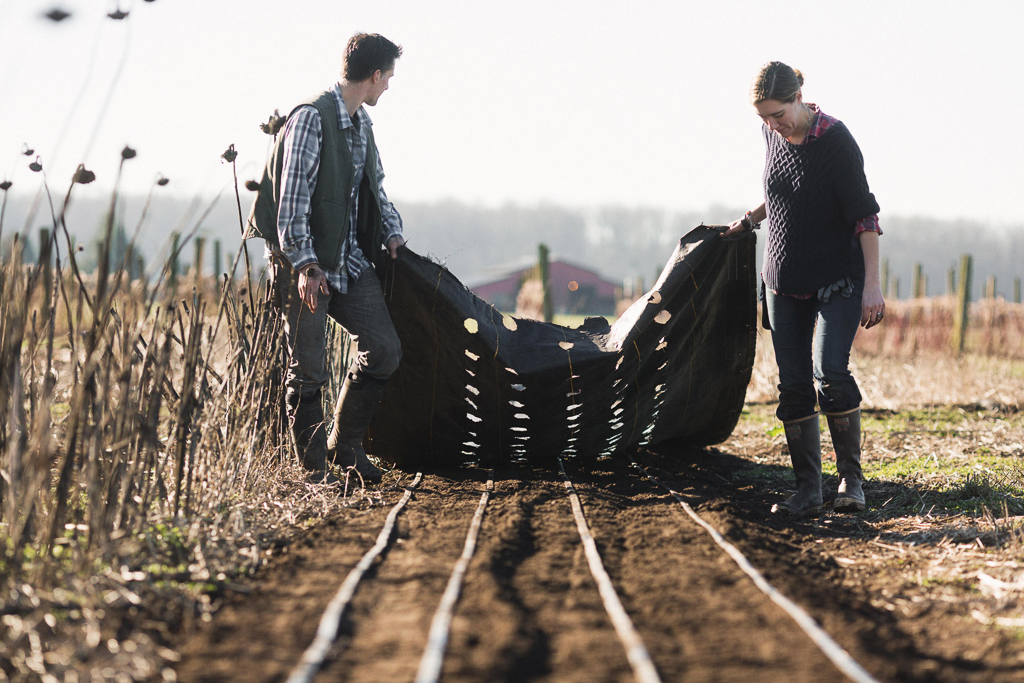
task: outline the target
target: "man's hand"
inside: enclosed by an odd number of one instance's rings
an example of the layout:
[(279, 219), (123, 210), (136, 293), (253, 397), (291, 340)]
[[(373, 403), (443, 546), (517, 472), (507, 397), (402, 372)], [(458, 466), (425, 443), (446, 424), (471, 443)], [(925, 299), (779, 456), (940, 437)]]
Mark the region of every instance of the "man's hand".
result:
[(405, 244), (404, 238), (400, 235), (395, 235), (386, 241), (386, 245), (390, 253), (392, 259), (397, 259), (398, 254), (397, 253), (398, 248)]
[(298, 277), (298, 289), (301, 301), (304, 302), (312, 313), (316, 312), (320, 292), (324, 294), (329, 293), (327, 280), (317, 263), (311, 263), (300, 269)]

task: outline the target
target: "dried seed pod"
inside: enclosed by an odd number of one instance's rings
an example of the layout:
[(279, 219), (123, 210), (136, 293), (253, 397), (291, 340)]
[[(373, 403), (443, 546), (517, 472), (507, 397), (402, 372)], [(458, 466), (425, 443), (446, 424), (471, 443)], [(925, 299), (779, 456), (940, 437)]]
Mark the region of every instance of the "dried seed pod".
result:
[(136, 151), (128, 146), (126, 146), (121, 150), (121, 155), (122, 159), (126, 160), (131, 159), (136, 157)]
[(73, 182), (80, 184), (88, 184), (94, 181), (96, 178), (95, 174), (91, 171), (84, 168), (84, 165), (79, 165), (73, 177)]
[(23, 143), (23, 147), (21, 151), (22, 154), (26, 156), (30, 156), (34, 153), (34, 149), (28, 147), (27, 143)]
[(0, 182), (0, 190), (5, 191), (6, 191), (12, 186), (12, 182), (8, 181), (4, 180), (6, 181)]
[[(157, 186), (165, 186), (169, 183), (169, 179), (160, 174), (156, 182)], [(146, 0), (151, 1), (153, 0)]]
[(129, 13), (118, 9), (115, 11), (107, 14), (108, 17), (115, 20), (122, 20), (126, 18)]
[(34, 172), (38, 172), (42, 171), (42, 165), (37, 155), (35, 161), (29, 164), (30, 170)]
[(58, 23), (70, 17), (70, 13), (58, 7), (57, 7), (42, 15), (42, 16), (56, 23)]
[(244, 183), (247, 190), (255, 192), (259, 190), (260, 186), (258, 182), (254, 180), (248, 180)]
[(260, 124), (261, 131), (269, 135), (276, 135), (284, 125), (287, 119), (279, 114), (279, 110), (275, 110), (273, 114), (269, 117), (267, 123)]
[(234, 147), (233, 142), (229, 147), (221, 156), (223, 159), (229, 163), (233, 162), (237, 157), (237, 152)]

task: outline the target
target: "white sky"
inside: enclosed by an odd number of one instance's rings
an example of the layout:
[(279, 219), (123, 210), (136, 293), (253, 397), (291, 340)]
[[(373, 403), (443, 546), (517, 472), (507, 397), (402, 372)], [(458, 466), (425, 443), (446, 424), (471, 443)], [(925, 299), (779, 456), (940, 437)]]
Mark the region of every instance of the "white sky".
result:
[[(869, 182), (885, 212), (1020, 224), (1024, 167), (1024, 134), (1014, 115), (1024, 111), (1024, 1), (870, 0), (857, 2), (606, 0), (427, 1), (249, 0), (120, 0), (131, 16), (120, 23), (104, 17), (118, 5), (112, 0), (0, 0), (0, 177), (14, 180), (14, 191), (35, 193), (40, 181), (17, 152), (26, 141), (42, 157), (54, 194), (63, 194), (74, 167), (82, 161), (100, 177), (91, 192), (111, 187), (121, 147), (129, 143), (139, 154), (126, 168), (124, 188), (146, 192), (158, 171), (173, 179), (166, 191), (215, 194), (232, 179), (218, 155), (234, 142), (242, 180), (259, 175), (269, 140), (257, 127), (276, 108), (285, 113), (299, 100), (330, 85), (338, 77), (344, 43), (355, 30), (378, 31), (405, 47), (389, 90), (371, 111), (391, 198), (397, 203), (448, 198), (487, 205), (553, 203), (571, 206), (616, 204), (699, 210), (713, 204), (752, 207), (759, 201), (764, 143), (746, 91), (760, 63), (777, 58), (805, 72), (804, 97), (846, 122), (863, 149)], [(74, 14), (58, 25), (39, 17), (56, 5)], [(127, 58), (104, 117), (100, 114), (124, 51)]]

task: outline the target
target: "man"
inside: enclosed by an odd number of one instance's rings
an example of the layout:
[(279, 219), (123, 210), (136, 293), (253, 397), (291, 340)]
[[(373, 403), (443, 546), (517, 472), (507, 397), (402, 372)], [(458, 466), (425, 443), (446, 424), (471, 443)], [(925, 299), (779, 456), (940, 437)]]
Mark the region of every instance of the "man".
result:
[[(268, 161), (249, 219), (254, 235), (265, 238), (270, 256), (276, 298), (284, 321), (290, 361), (286, 378), (286, 395), (293, 439), (302, 463), (314, 481), (331, 481), (327, 463), (355, 469), (366, 482), (379, 483), (382, 472), (368, 460), (361, 443), (387, 382), (402, 358), (400, 343), (387, 310), (375, 266), (385, 257), (397, 258), (397, 249), (404, 244), (401, 218), (385, 194), (382, 183), (384, 175), (371, 128), (371, 120), (362, 105), (374, 106), (389, 84), (401, 47), (377, 34), (358, 33), (347, 42), (340, 82), (292, 111)], [(325, 368), (325, 325), (328, 314), (348, 332), (357, 350), (336, 403), (332, 433), (326, 436), (321, 394), (328, 377)]]

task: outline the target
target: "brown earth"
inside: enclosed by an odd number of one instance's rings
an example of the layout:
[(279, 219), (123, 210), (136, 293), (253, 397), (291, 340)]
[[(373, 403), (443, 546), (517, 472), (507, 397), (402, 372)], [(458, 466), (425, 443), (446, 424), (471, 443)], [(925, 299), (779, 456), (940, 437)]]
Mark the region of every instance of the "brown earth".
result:
[[(751, 474), (753, 453), (741, 458), (727, 453), (722, 450), (643, 453), (640, 459), (741, 550), (775, 587), (806, 609), (850, 654), (878, 679), (889, 681), (1024, 681), (1024, 643), (1017, 630), (997, 629), (978, 622), (961, 595), (937, 594), (922, 587), (921, 566), (927, 558), (884, 542), (869, 520), (829, 513), (816, 520), (791, 523), (767, 512), (785, 490)], [(768, 600), (665, 490), (654, 485), (626, 462), (608, 461), (586, 469), (574, 462), (566, 463), (610, 577), (664, 681), (839, 681), (845, 678), (783, 611)], [(555, 472), (520, 469), (495, 472), (495, 487), (456, 612), (442, 674), (443, 681), (632, 681), (633, 675), (591, 576), (561, 477)], [(259, 573), (248, 594), (233, 594), (211, 622), (180, 636), (177, 672), (180, 681), (283, 681), (313, 637), (323, 610), (348, 572), (372, 544), (402, 489), (386, 491), (383, 507), (338, 512), (293, 543)], [(414, 679), (431, 620), (459, 554), (486, 479), (486, 471), (427, 473), (400, 517), (390, 549), (363, 580), (343, 621), (341, 636), (317, 680), (372, 682)]]

